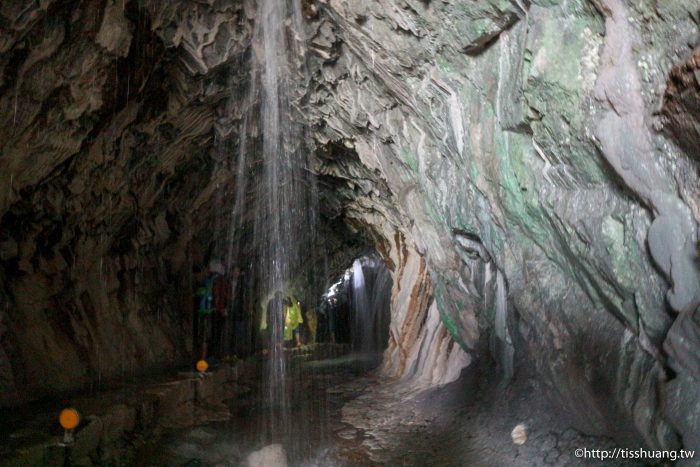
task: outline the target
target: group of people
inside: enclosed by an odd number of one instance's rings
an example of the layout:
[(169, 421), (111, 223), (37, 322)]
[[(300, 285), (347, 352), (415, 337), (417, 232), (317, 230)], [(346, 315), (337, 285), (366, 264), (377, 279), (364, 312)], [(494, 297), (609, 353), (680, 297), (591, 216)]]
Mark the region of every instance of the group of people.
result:
[(278, 345), (282, 344), (286, 347), (301, 346), (305, 343), (312, 344), (317, 342), (348, 343), (350, 338), (349, 316), (347, 302), (336, 296), (325, 297), (317, 309), (305, 307), (293, 294), (286, 295), (279, 291), (267, 302), (265, 326), (265, 337), (267, 341)]
[(196, 301), (194, 325), (194, 337), (200, 359), (207, 359), (213, 356), (223, 358), (250, 353), (251, 344), (250, 321), (245, 309), (245, 288), (243, 282), (243, 275), (240, 267), (235, 266), (227, 273), (222, 262), (214, 259), (210, 261), (207, 269), (195, 269), (194, 274), (198, 286), (195, 293)]
[[(303, 313), (304, 309), (303, 305), (298, 301), (294, 295), (284, 295), (281, 291), (277, 291), (267, 302), (265, 324), (264, 329), (266, 340), (269, 345), (280, 345), (283, 343), (287, 347), (294, 345), (298, 347), (302, 346), (302, 324), (304, 324), (304, 314), (307, 314), (307, 324), (310, 317), (308, 313)], [(310, 340), (315, 340), (315, 333), (316, 331), (315, 326), (312, 332), (313, 336)], [(307, 330), (311, 327), (307, 325)]]
[(255, 306), (246, 296), (247, 288), (244, 284), (245, 276), (239, 266), (233, 266), (227, 271), (222, 261), (214, 259), (210, 261), (206, 269), (194, 269), (196, 285), (193, 329), (197, 358), (205, 360), (247, 356), (256, 351), (267, 351), (273, 346), (296, 347), (321, 341), (334, 343), (348, 342), (349, 334), (347, 304), (336, 296), (325, 297), (319, 307), (307, 307), (293, 294), (276, 291), (266, 304), (265, 308)]

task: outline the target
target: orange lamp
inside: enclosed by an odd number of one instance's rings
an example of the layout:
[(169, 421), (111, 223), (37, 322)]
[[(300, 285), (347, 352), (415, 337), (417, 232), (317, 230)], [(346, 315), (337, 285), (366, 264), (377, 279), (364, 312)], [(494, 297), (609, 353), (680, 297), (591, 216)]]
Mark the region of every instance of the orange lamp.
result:
[(68, 408), (61, 411), (59, 418), (60, 425), (67, 430), (72, 430), (76, 428), (80, 422), (80, 416), (77, 410), (72, 408)]
[(196, 364), (196, 368), (198, 372), (203, 373), (207, 371), (209, 365), (208, 364), (206, 360), (199, 360)]

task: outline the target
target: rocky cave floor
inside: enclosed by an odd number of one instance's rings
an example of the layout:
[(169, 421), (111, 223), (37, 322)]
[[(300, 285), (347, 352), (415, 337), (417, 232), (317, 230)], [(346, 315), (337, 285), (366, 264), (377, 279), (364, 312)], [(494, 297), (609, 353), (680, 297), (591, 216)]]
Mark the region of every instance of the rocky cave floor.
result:
[[(386, 382), (374, 372), (369, 372), (350, 357), (333, 360), (312, 362), (293, 376), (296, 389), (292, 405), (293, 438), (281, 441), (286, 445), (297, 445), (288, 455), (292, 466), (472, 466), (613, 465), (608, 462), (576, 459), (575, 448), (612, 449), (617, 445), (610, 439), (587, 436), (569, 427), (563, 417), (547, 403), (531, 379), (522, 377), (504, 386), (493, 373), (481, 368), (467, 368), (457, 382), (435, 389), (416, 391), (415, 386)], [(186, 429), (146, 446), (136, 457), (146, 465), (218, 466), (242, 464), (248, 452), (260, 447), (260, 413), (255, 389), (251, 387), (248, 396), (229, 401), (232, 416), (230, 420)], [(515, 445), (510, 434), (517, 424), (527, 425), (527, 439), (523, 445)], [(644, 465), (648, 464), (615, 461), (614, 465)]]
[[(371, 369), (377, 362), (351, 355), (327, 355), (320, 359), (308, 352), (294, 352), (288, 386), (291, 391), (291, 435), (273, 436), (286, 447), (290, 465), (307, 467), (318, 466), (487, 466), (650, 465), (641, 463), (607, 462), (577, 459), (574, 455), (575, 448), (610, 449), (616, 445), (611, 439), (587, 436), (569, 427), (562, 416), (548, 404), (532, 379), (520, 376), (505, 386), (492, 369), (476, 363), (464, 370), (458, 381), (441, 387), (419, 391), (415, 383), (391, 383), (379, 376), (379, 371)], [(159, 430), (159, 434), (132, 444), (128, 457), (117, 456), (131, 465), (199, 467), (244, 465), (249, 453), (266, 445), (262, 437), (266, 414), (260, 403), (264, 388), (252, 376), (259, 368), (237, 383), (236, 396), (222, 405), (177, 410), (176, 418), (184, 428)], [(19, 441), (18, 436), (34, 438), (40, 433), (37, 420), (48, 426), (47, 415), (33, 417), (36, 426), (16, 423), (7, 439)], [(527, 439), (523, 445), (515, 445), (510, 434), (517, 424), (527, 425)], [(90, 410), (98, 412), (96, 406), (124, 404), (117, 400), (111, 401), (96, 394), (86, 398), (94, 401)], [(255, 359), (239, 362), (251, 368), (259, 367)], [(215, 369), (212, 382), (228, 369)], [(99, 450), (110, 449), (102, 441)], [(111, 427), (118, 432), (127, 428)], [(82, 403), (86, 410), (91, 404)], [(124, 416), (113, 420), (128, 419)]]
[[(356, 428), (361, 450), (367, 454), (369, 465), (416, 466), (526, 466), (612, 465), (610, 462), (577, 459), (574, 453), (576, 448), (601, 449), (614, 449), (616, 444), (610, 439), (585, 435), (571, 428), (562, 416), (547, 403), (533, 380), (526, 378), (517, 379), (507, 385), (499, 384), (498, 378), (479, 369), (467, 368), (457, 382), (438, 388), (417, 393), (398, 384), (381, 384), (377, 381), (368, 381), (360, 396), (346, 404), (342, 410), (342, 420)], [(527, 439), (523, 445), (515, 445), (510, 434), (517, 424), (526, 424)], [(353, 392), (362, 381), (356, 380), (341, 388)], [(615, 461), (614, 465), (650, 465), (638, 463)]]

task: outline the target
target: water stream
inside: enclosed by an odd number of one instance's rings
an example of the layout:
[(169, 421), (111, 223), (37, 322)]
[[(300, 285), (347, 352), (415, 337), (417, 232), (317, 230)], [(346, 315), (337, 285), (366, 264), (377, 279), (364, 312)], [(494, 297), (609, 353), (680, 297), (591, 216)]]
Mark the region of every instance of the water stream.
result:
[[(308, 169), (307, 153), (304, 149), (303, 128), (292, 119), (294, 96), (290, 90), (302, 89), (298, 81), (304, 79), (302, 28), (299, 1), (259, 0), (250, 58), (251, 71), (245, 103), (246, 108), (241, 124), (237, 157), (236, 198), (233, 207), (227, 262), (239, 264), (244, 259), (254, 258), (250, 268), (254, 279), (254, 296), (265, 297), (260, 304), (262, 319), (254, 320), (253, 326), (264, 330), (263, 347), (267, 350), (262, 387), (265, 409), (261, 413), (263, 426), (259, 428), (260, 444), (293, 439), (288, 435), (292, 430), (288, 365), (283, 344), (284, 317), (280, 300), (272, 298), (278, 292), (286, 296), (310, 255), (318, 251), (315, 244), (316, 194), (314, 177)], [(295, 446), (285, 446), (286, 451), (294, 453)], [(241, 235), (251, 231), (246, 238)]]
[[(223, 432), (254, 434), (256, 439), (246, 439), (246, 450), (276, 443), (282, 444), (289, 458), (297, 461), (309, 455), (309, 445), (322, 446), (327, 430), (329, 409), (325, 391), (314, 383), (327, 377), (318, 372), (291, 365), (290, 353), (283, 343), (284, 324), (283, 297), (310, 286), (308, 272), (313, 272), (311, 265), (320, 263), (313, 255), (323, 255), (316, 233), (318, 195), (315, 178), (310, 170), (303, 129), (294, 117), (299, 97), (293, 90), (303, 89), (306, 76), (301, 8), (301, 2), (290, 0), (258, 0), (250, 56), (250, 73), (243, 102), (237, 148), (229, 157), (234, 162), (236, 174), (235, 198), (231, 204), (228, 243), (224, 251), (226, 266), (244, 265), (253, 279), (248, 281), (251, 296), (258, 297), (257, 313), (253, 313), (253, 326), (262, 330), (263, 359), (254, 416), (241, 418), (242, 423), (248, 425), (247, 431), (233, 425)], [(353, 301), (355, 309), (354, 340), (357, 353), (379, 355), (386, 343), (388, 323), (380, 323), (386, 315), (391, 286), (391, 278), (386, 268), (369, 267), (365, 279), (361, 260), (354, 265)], [(302, 425), (307, 436), (298, 436)], [(304, 392), (318, 390), (318, 397)], [(227, 445), (242, 445), (228, 440)], [(299, 413), (300, 404), (308, 406)]]
[(371, 310), (369, 304), (361, 258), (357, 258), (353, 263), (352, 268), (353, 273), (352, 278), (353, 337), (353, 350), (357, 352), (368, 353), (371, 349), (372, 340), (368, 338), (371, 333)]
[(351, 300), (352, 308), (352, 350), (367, 355), (374, 354), (378, 358), (386, 345), (388, 334), (389, 318), (386, 312), (389, 308), (389, 304), (393, 282), (389, 271), (384, 264), (374, 258), (368, 257), (355, 259), (352, 266)]
[[(281, 444), (284, 448), (287, 464), (291, 466), (341, 466), (368, 465), (366, 459), (362, 459), (361, 436), (342, 438), (355, 430), (342, 421), (342, 406), (360, 393), (361, 389), (369, 384), (364, 376), (368, 370), (367, 362), (349, 355), (313, 360), (314, 355), (301, 351), (287, 352), (286, 374), (289, 403), (287, 416), (291, 422), (291, 428), (283, 432), (277, 429), (274, 437), (261, 441), (258, 424), (254, 422), (279, 413), (259, 398), (268, 397), (259, 391), (265, 380), (242, 381), (241, 385), (246, 386), (236, 398), (229, 401), (230, 418), (225, 421), (215, 421), (184, 429), (171, 432), (163, 438), (148, 444), (139, 450), (138, 457), (147, 465), (211, 466), (220, 465), (247, 465), (246, 461), (251, 453), (271, 444)], [(346, 450), (357, 459), (342, 459), (341, 450)]]

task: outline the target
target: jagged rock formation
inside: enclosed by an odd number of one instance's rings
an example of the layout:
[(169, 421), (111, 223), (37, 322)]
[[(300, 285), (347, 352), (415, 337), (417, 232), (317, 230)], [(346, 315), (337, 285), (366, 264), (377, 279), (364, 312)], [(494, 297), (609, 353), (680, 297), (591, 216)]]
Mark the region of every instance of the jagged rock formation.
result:
[(418, 390), (455, 381), (460, 376), (460, 371), (470, 363), (470, 357), (451, 337), (445, 325), (441, 322), (437, 305), (433, 297), (432, 284), (424, 257), (416, 252), (415, 245), (407, 244), (402, 234), (396, 230), (393, 243), (385, 253), (396, 268), (392, 271), (394, 277), (399, 281), (394, 288), (391, 307), (393, 311), (388, 346), (384, 356), (382, 374), (392, 379), (398, 379), (414, 390)]
[[(243, 111), (241, 94), (245, 84), (255, 8), (253, 2), (134, 2), (2, 2), (0, 14), (0, 224), (0, 406), (81, 388), (95, 388), (123, 382), (140, 374), (191, 359), (192, 267), (205, 265), (208, 255), (223, 256), (235, 188), (237, 130)], [(328, 262), (332, 271), (341, 269), (368, 248), (365, 240), (336, 225), (320, 226), (329, 248), (341, 252)]]
[[(507, 377), (521, 365), (532, 365), (547, 392), (582, 430), (650, 446), (700, 446), (700, 344), (697, 224), (700, 219), (698, 76), (698, 7), (681, 0), (633, 4), (620, 0), (377, 0), (305, 0), (308, 77), (299, 92), (295, 118), (304, 120), (321, 192), (323, 228), (333, 249), (342, 252), (348, 232), (369, 237), (394, 274), (392, 329), (384, 367), (386, 374), (427, 385), (448, 381), (470, 359), (465, 352), (493, 355)], [(190, 266), (201, 261), (229, 225), (220, 203), (230, 197), (235, 181), (229, 156), (236, 145), (254, 10), (254, 1), (33, 2), (15, 0), (0, 5), (0, 261), (0, 405), (18, 401), (21, 395), (66, 389), (178, 359), (186, 353)]]
[(248, 46), (249, 24), (241, 5), (221, 1), (216, 6), (187, 2), (38, 2), (8, 1), (0, 5), (0, 138), (3, 142), (0, 160), (0, 281), (3, 285), (0, 295), (0, 404), (128, 377), (155, 366), (175, 363), (188, 354), (191, 266), (203, 262), (215, 222), (217, 190), (231, 189), (232, 173), (215, 160), (219, 151), (212, 150), (221, 118), (227, 114), (231, 69)]
[(534, 365), (548, 392), (583, 430), (629, 441), (642, 438), (649, 446), (674, 446), (680, 441), (697, 447), (700, 424), (697, 385), (698, 346), (696, 313), (699, 297), (697, 242), (698, 203), (696, 54), (698, 8), (677, 0), (652, 6), (633, 6), (620, 0), (431, 2), (387, 0), (372, 2), (330, 0), (317, 3), (320, 15), (310, 23), (312, 76), (306, 110), (319, 145), (344, 146), (337, 158), (354, 151), (367, 170), (344, 173), (355, 181), (355, 194), (346, 211), (347, 217), (391, 240), (394, 227), (426, 260), (443, 322), (463, 347), (475, 352), (489, 346), (508, 374), (515, 351), (522, 364)]

